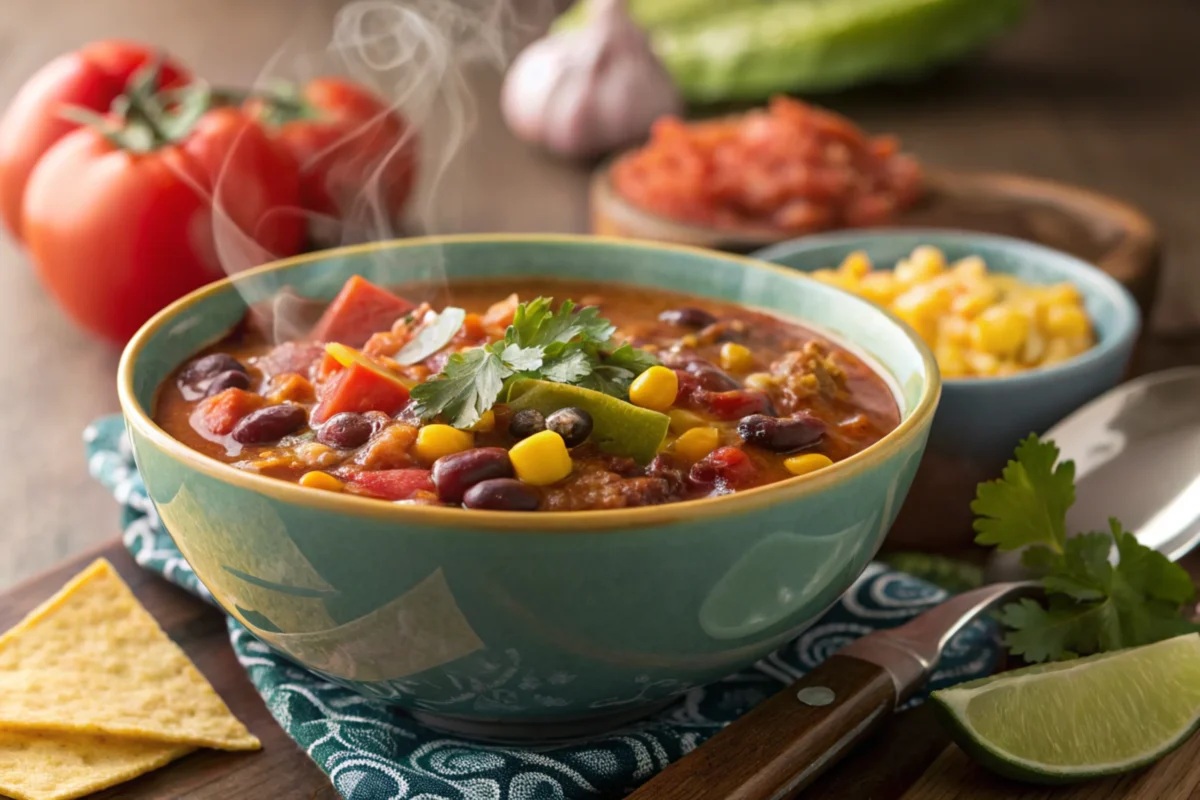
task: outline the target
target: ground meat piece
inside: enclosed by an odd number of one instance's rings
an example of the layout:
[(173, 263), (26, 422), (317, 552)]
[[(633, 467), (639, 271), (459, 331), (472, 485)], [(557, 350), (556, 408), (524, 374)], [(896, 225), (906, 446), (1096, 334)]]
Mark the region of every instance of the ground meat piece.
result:
[(352, 462), (367, 470), (385, 470), (411, 467), (414, 462), (408, 453), (417, 435), (417, 429), (408, 425), (397, 423), (387, 426), (373, 436), (355, 455)]
[(823, 344), (815, 340), (810, 340), (804, 344), (800, 350), (789, 352), (771, 365), (771, 370), (784, 394), (784, 406), (794, 407), (797, 402), (811, 397), (818, 393), (830, 400), (834, 399), (844, 387), (846, 374), (833, 360)]
[(624, 477), (608, 469), (608, 465), (601, 461), (585, 461), (563, 485), (546, 490), (543, 495), (541, 509), (548, 511), (563, 511), (622, 508), (661, 504), (679, 498), (671, 481), (663, 477)]
[(252, 360), (252, 364), (268, 379), (286, 373), (296, 373), (302, 376), (313, 377), (313, 370), (324, 354), (324, 347), (318, 343), (306, 342), (286, 342), (277, 346), (262, 356)]

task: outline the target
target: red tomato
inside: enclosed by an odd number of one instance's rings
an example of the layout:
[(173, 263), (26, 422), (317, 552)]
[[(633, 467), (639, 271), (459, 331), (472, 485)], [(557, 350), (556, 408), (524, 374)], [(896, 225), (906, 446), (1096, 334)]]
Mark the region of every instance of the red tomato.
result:
[(415, 178), (416, 135), (402, 117), (365, 88), (348, 80), (327, 77), (313, 80), (305, 85), (299, 98), (298, 110), (277, 106), (265, 108), (259, 100), (253, 104), (254, 110), (269, 119), (283, 119), (277, 129), (277, 137), (293, 154), (301, 168), (303, 205), (308, 210), (344, 221), (364, 196), (383, 203), (390, 221), (396, 219), (410, 196)]
[(144, 152), (125, 151), (89, 127), (68, 134), (45, 154), (30, 177), (24, 203), (23, 227), (29, 252), (44, 283), (71, 317), (88, 330), (114, 343), (123, 343), (156, 311), (180, 296), (223, 275), (223, 269), (240, 269), (276, 256), (292, 255), (302, 249), (304, 221), (295, 210), (299, 197), (298, 170), (289, 155), (272, 142), (258, 124), (236, 109), (222, 108), (207, 112), (183, 140)]
[[(60, 110), (67, 105), (81, 106), (101, 113), (106, 112), (114, 99), (122, 94), (130, 77), (155, 57), (152, 49), (139, 44), (116, 41), (101, 41), (55, 59), (38, 71), (19, 91), (0, 121), (0, 219), (15, 238), (22, 240), (21, 223), (22, 198), (30, 175), (42, 155), (57, 141), (80, 125), (59, 117)], [(182, 85), (189, 78), (185, 70), (170, 60), (162, 64), (161, 85), (167, 87)]]

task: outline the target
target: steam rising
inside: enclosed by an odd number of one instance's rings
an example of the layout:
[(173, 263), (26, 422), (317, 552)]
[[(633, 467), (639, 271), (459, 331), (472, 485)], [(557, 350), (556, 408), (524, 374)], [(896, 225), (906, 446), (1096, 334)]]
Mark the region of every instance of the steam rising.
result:
[[(260, 89), (281, 78), (299, 83), (321, 75), (343, 75), (371, 89), (408, 121), (408, 137), (416, 136), (418, 187), (406, 210), (408, 227), (422, 233), (437, 233), (436, 208), (444, 212), (448, 198), (439, 195), (443, 181), (476, 126), (477, 107), (469, 79), (482, 70), (502, 71), (518, 47), (549, 20), (554, 0), (360, 0), (344, 7), (335, 18), (330, 44), (323, 53), (288, 53), (286, 48), (275, 57), (257, 83)], [(307, 214), (309, 227), (322, 247), (401, 237), (401, 221), (394, 218), (386, 203), (385, 164), (412, 143), (403, 140), (377, 163), (368, 165), (361, 192), (340, 219), (320, 218), (297, 209), (285, 212)], [(217, 205), (213, 223), (218, 261), (229, 275), (266, 259), (245, 231), (237, 231)], [(272, 301), (271, 332), (276, 342), (305, 333), (304, 300), (284, 292)], [(369, 124), (360, 132), (369, 135)]]

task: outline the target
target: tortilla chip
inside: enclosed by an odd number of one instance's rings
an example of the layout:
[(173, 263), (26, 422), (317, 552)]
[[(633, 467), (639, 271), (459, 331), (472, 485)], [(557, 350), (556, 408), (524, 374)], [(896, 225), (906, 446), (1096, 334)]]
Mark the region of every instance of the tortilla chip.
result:
[(179, 647), (170, 640), (107, 561), (101, 558), (73, 579), (62, 590), (0, 638), (0, 729), (72, 732), (127, 737), (228, 750), (256, 750), (262, 746), (232, 713)]
[(79, 798), (150, 772), (192, 751), (189, 746), (131, 739), (75, 734), (0, 731), (0, 794), (19, 800), (69, 800)]

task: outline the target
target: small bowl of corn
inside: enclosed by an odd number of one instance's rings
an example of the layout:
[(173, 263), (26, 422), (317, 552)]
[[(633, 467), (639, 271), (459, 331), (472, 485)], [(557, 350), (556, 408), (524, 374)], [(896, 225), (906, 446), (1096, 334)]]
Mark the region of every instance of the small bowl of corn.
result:
[(1023, 240), (965, 231), (905, 229), (875, 229), (808, 236), (761, 250), (752, 255), (810, 273), (813, 278), (862, 296), (892, 311), (917, 331), (933, 349), (943, 376), (943, 392), (924, 458), (908, 500), (889, 536), (889, 546), (940, 550), (968, 543), (972, 538), (970, 504), (977, 482), (996, 477), (1018, 440), (1032, 432), (1041, 433), (1080, 406), (1119, 383), (1125, 372), (1141, 325), (1135, 300), (1115, 279), (1076, 257)]

